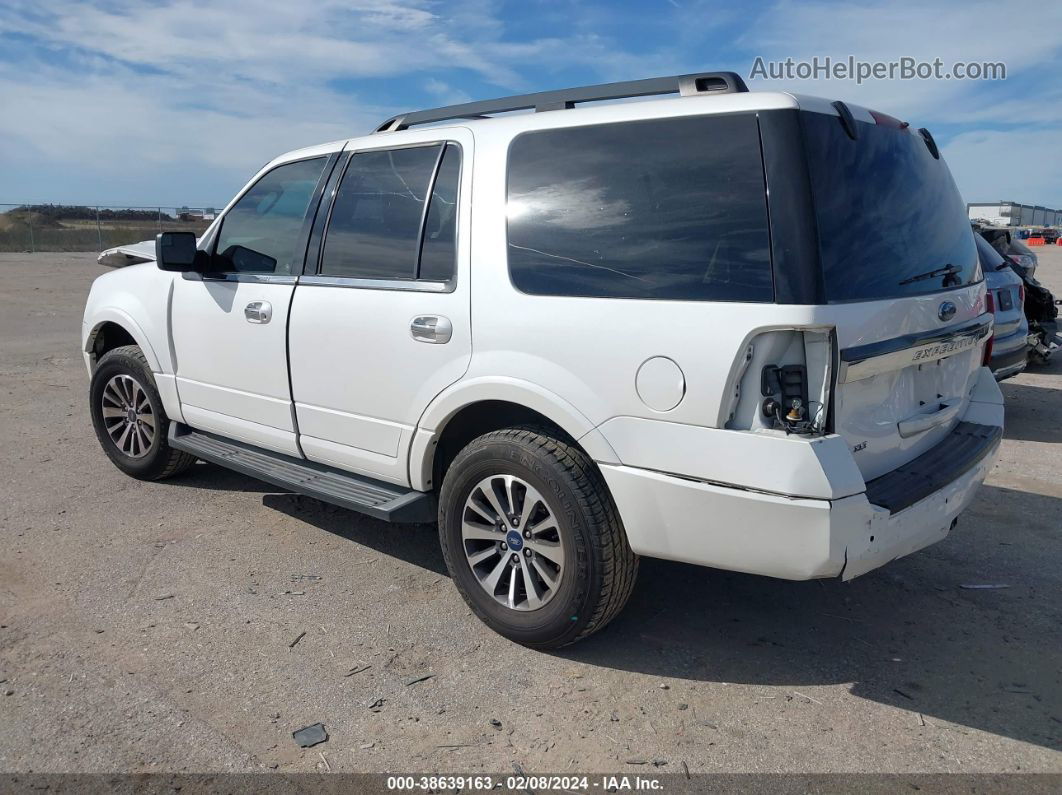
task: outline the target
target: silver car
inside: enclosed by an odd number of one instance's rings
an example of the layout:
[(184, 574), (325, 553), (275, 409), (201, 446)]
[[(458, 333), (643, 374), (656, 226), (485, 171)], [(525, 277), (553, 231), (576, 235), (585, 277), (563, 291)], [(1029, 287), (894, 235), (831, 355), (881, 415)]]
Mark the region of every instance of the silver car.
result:
[(1023, 282), (997, 250), (979, 234), (974, 234), (982, 270), (986, 279), (988, 307), (994, 316), (994, 329), (989, 367), (997, 381), (1019, 374), (1027, 365), (1029, 326), (1023, 310), (1024, 296)]

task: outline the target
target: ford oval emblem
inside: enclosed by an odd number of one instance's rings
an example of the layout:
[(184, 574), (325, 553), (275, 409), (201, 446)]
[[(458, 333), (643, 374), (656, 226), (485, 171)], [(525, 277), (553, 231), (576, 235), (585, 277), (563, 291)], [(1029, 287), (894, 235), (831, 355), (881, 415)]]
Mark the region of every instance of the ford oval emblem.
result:
[(956, 314), (957, 308), (955, 304), (949, 301), (941, 303), (938, 310), (938, 316), (941, 321), (948, 321)]

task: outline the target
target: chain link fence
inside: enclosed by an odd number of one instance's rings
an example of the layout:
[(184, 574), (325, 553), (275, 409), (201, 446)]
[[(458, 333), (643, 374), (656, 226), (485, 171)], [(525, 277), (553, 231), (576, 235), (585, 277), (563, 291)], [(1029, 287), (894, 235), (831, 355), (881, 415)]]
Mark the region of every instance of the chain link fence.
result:
[(161, 231), (190, 231), (201, 235), (215, 218), (216, 208), (199, 207), (24, 204), (0, 204), (0, 252), (97, 252), (116, 246), (152, 239)]

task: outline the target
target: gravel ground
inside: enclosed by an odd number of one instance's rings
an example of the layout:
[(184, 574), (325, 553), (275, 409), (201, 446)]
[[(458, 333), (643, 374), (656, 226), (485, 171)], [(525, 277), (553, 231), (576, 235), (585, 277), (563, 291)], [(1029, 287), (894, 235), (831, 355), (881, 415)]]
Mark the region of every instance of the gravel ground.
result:
[[(202, 463), (188, 476), (154, 485), (125, 478), (104, 458), (90, 427), (77, 332), (89, 281), (104, 270), (87, 254), (0, 255), (0, 472), (0, 771), (210, 771), (511, 772), (514, 761), (529, 772), (597, 772), (768, 771), (772, 772), (1062, 771), (1062, 355), (1053, 365), (1004, 383), (1009, 415), (1001, 459), (978, 498), (947, 541), (856, 580), (791, 583), (646, 559), (626, 612), (605, 631), (559, 654), (529, 651), (493, 635), (472, 616), (448, 581), (433, 526), (388, 526)], [(1062, 296), (1061, 247), (1041, 254), (1041, 277)], [(296, 747), (291, 732), (320, 720), (331, 739), (309, 750)], [(970, 583), (1007, 584), (1006, 590), (965, 590)]]

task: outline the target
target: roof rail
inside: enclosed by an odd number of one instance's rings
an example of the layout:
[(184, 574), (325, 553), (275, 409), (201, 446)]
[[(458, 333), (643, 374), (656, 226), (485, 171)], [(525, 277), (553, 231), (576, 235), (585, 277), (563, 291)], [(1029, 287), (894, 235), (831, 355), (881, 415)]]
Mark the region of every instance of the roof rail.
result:
[(685, 96), (704, 94), (748, 92), (748, 88), (741, 77), (733, 71), (699, 73), (610, 83), (505, 97), (407, 113), (388, 119), (373, 132), (389, 132), (407, 129), (411, 126), (452, 119), (484, 118), (490, 114), (532, 109), (539, 112), (573, 108), (578, 103), (676, 93)]

